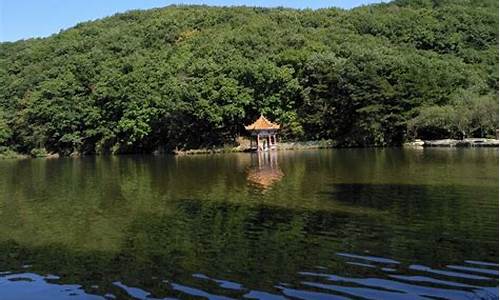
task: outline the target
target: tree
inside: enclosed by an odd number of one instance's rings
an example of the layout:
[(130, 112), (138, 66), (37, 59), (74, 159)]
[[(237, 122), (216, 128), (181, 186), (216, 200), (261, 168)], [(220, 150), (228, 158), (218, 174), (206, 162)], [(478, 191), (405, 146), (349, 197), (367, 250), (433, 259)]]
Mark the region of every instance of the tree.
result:
[(75, 26), (50, 37), (0, 44), (0, 108), (4, 113), (0, 123), (0, 141), (17, 151), (28, 153), (35, 147), (58, 153), (149, 152), (162, 148), (168, 151), (179, 148), (217, 147), (233, 143), (238, 136), (245, 134), (243, 125), (252, 121), (262, 113), (282, 125), (283, 138), (293, 140), (329, 139), (342, 146), (397, 145), (416, 134), (430, 138), (476, 136), (492, 136), (496, 131), (498, 84), (498, 2), (491, 0), (474, 3), (467, 1), (399, 0), (346, 10), (334, 9), (307, 10), (231, 7), (184, 6), (129, 12)]
[(3, 112), (0, 107), (0, 146), (5, 146), (7, 145), (7, 141), (11, 138), (12, 134), (12, 130), (11, 129), (7, 123), (6, 117), (4, 112)]

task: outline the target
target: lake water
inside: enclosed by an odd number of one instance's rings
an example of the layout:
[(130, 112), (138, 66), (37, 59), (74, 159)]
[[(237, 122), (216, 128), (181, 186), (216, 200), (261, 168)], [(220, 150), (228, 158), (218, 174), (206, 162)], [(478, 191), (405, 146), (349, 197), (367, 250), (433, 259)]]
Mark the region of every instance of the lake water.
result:
[(177, 157), (159, 156), (86, 157), (78, 159), (0, 161), (0, 300), (23, 299), (227, 299), (231, 298), (272, 299), (498, 299), (498, 149), (348, 149), (268, 153), (261, 155), (244, 153)]

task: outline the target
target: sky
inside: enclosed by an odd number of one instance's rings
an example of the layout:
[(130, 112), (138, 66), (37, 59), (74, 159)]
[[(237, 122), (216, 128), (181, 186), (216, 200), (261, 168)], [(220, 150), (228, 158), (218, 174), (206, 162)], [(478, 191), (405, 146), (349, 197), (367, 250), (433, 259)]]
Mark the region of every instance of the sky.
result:
[(169, 0), (0, 0), (0, 42), (39, 37), (45, 37), (71, 27), (81, 22), (98, 19), (118, 13), (133, 9), (144, 9), (167, 6), (173, 4), (199, 4), (223, 6), (232, 6), (239, 5), (269, 7), (280, 6), (298, 8), (310, 8), (339, 7), (348, 9), (359, 5), (382, 2), (382, 0), (269, 0), (179, 0), (175, 1)]

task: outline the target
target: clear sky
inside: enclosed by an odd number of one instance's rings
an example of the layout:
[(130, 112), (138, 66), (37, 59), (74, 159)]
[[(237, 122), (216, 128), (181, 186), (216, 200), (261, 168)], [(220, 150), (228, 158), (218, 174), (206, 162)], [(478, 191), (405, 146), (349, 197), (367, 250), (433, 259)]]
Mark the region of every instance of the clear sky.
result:
[(298, 8), (313, 8), (332, 7), (351, 8), (356, 6), (378, 2), (382, 2), (382, 0), (283, 0), (210, 0), (206, 1), (198, 0), (94, 0), (0, 0), (0, 41), (12, 41), (34, 37), (44, 37), (73, 26), (80, 22), (97, 19), (133, 9), (145, 9), (166, 6), (172, 4), (200, 4), (224, 6), (238, 5), (272, 7), (280, 6)]

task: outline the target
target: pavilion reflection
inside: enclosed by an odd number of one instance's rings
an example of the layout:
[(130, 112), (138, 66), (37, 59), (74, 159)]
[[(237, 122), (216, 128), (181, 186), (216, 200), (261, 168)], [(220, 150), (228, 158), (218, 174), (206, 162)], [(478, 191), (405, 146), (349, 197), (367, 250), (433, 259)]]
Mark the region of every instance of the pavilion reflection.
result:
[(280, 181), (284, 175), (284, 174), (279, 167), (277, 157), (277, 153), (273, 151), (267, 152), (261, 152), (255, 153), (251, 155), (251, 164), (247, 172), (247, 178), (248, 182), (264, 190), (268, 189), (274, 184)]

